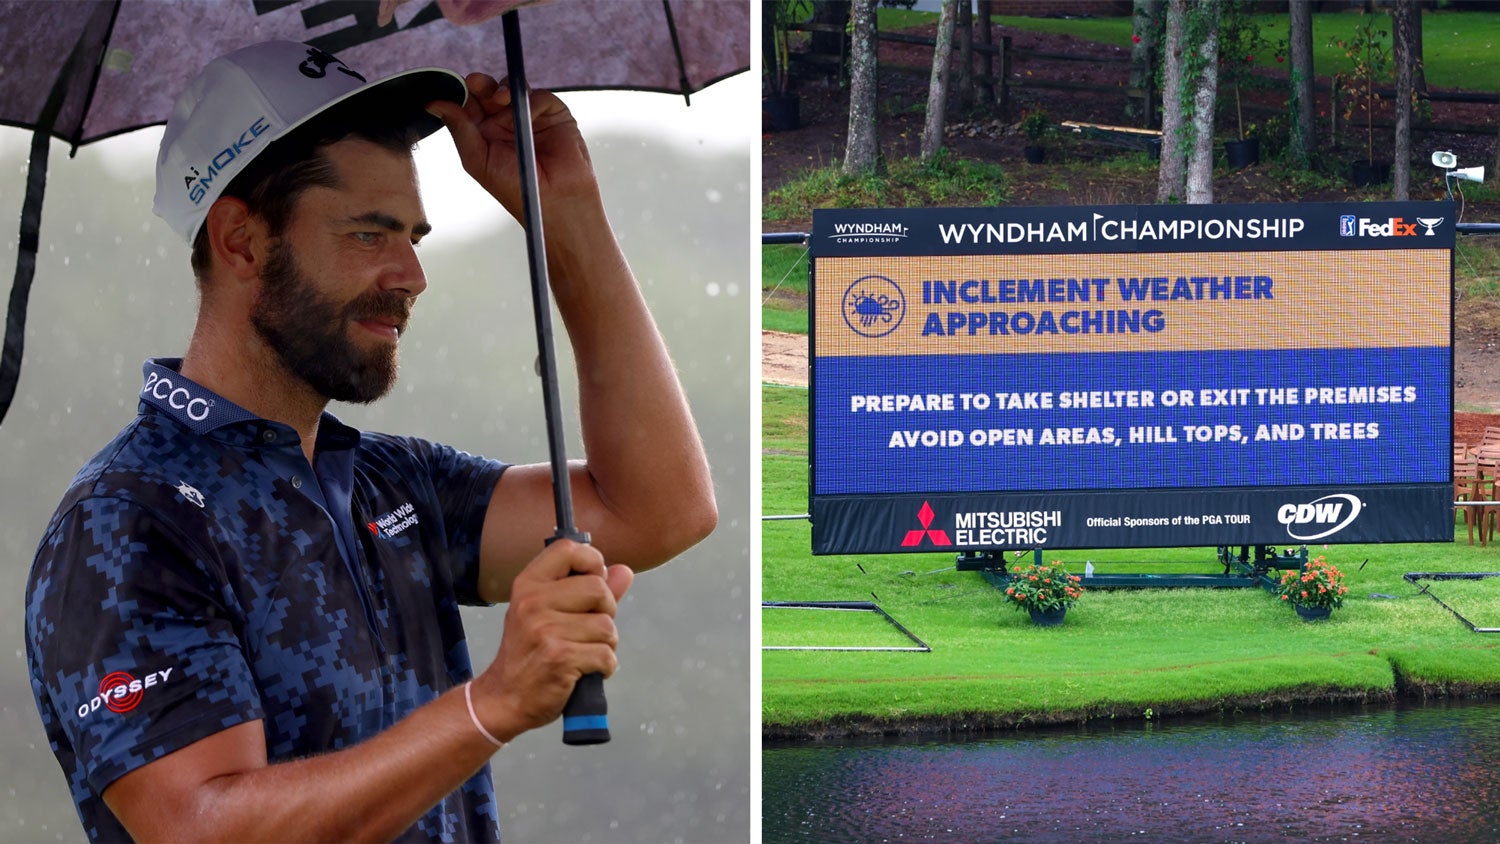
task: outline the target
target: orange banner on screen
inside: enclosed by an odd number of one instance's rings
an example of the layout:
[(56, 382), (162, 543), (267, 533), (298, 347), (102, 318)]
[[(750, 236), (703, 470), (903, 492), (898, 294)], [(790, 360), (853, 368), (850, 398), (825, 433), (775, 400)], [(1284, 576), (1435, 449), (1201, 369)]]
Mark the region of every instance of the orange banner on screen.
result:
[(816, 261), (815, 318), (817, 356), (928, 355), (1218, 350), (1335, 349), (1395, 347), (1447, 347), (1450, 342), (1450, 285), (1430, 281), (1449, 278), (1450, 253), (1445, 250), (1401, 250), (1060, 255), (825, 257)]

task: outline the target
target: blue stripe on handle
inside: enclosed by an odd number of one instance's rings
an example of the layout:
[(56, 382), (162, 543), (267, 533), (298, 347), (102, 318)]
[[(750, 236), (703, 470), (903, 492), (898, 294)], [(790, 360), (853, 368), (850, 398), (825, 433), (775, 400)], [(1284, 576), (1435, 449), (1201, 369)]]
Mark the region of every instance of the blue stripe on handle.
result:
[(608, 729), (607, 715), (587, 715), (585, 716), (573, 716), (564, 718), (563, 727), (565, 731), (572, 731), (602, 729)]

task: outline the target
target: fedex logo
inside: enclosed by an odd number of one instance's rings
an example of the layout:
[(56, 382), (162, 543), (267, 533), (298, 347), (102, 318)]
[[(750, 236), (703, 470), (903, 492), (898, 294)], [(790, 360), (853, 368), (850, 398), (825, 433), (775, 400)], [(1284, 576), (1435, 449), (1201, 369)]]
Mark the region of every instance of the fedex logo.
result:
[(1408, 223), (1404, 218), (1396, 217), (1383, 222), (1378, 222), (1365, 218), (1360, 218), (1358, 222), (1358, 235), (1363, 236), (1390, 237), (1413, 236), (1417, 234), (1417, 225), (1415, 221)]

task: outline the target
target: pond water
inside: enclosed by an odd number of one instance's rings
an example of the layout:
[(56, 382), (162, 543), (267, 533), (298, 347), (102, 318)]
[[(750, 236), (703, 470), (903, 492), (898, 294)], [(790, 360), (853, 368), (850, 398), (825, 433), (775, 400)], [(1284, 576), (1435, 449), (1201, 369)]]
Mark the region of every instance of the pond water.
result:
[(1114, 728), (1106, 726), (997, 734), (965, 741), (786, 745), (765, 744), (762, 768), (763, 842), (1010, 841), (1041, 842), (1112, 841), (1180, 842), (1346, 841), (1359, 842), (1497, 842), (1500, 832), (1500, 703), (1445, 704), (1228, 717)]

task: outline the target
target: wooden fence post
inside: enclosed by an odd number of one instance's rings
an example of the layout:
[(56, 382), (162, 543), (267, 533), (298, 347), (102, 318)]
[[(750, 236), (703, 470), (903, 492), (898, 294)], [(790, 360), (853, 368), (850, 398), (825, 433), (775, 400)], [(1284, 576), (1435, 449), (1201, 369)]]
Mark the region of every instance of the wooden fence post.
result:
[(1011, 37), (1007, 35), (1000, 38), (999, 85), (999, 96), (998, 111), (1003, 119), (1008, 119), (1010, 115), (1009, 107), (1010, 103), (1009, 80), (1011, 73)]

